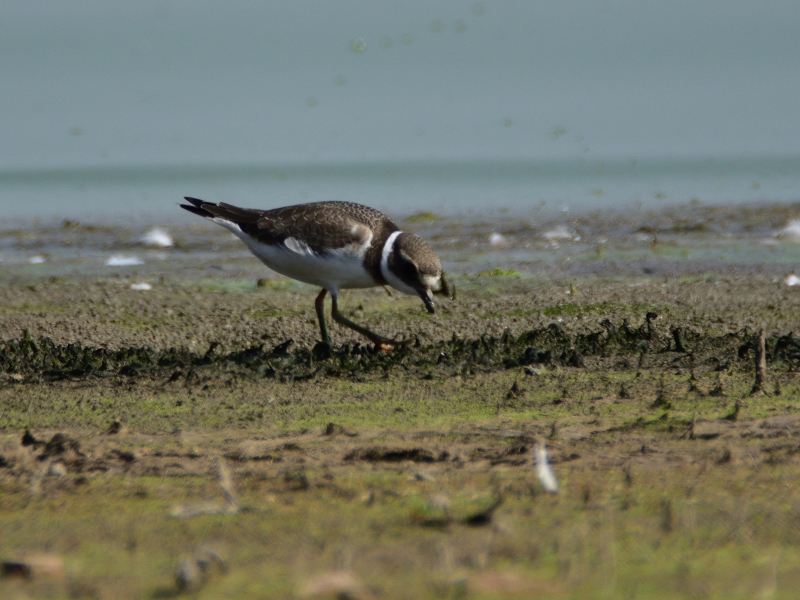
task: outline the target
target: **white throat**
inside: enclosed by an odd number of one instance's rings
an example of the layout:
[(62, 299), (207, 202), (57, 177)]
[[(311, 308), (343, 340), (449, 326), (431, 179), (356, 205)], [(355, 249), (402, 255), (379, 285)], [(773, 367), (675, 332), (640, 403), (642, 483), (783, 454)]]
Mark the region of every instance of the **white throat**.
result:
[(383, 247), (381, 255), (380, 270), (383, 277), (393, 288), (408, 294), (416, 295), (417, 291), (405, 283), (394, 274), (389, 268), (388, 261), (396, 239), (401, 235), (402, 231), (395, 231), (387, 239)]

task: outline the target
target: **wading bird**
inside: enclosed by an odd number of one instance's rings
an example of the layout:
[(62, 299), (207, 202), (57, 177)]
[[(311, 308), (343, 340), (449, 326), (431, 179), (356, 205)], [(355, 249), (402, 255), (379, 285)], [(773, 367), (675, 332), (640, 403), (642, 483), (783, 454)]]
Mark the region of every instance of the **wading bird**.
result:
[(402, 292), (420, 296), (429, 314), (435, 312), (431, 294), (451, 295), (439, 258), (425, 241), (415, 234), (403, 232), (384, 214), (367, 206), (347, 202), (331, 201), (302, 204), (268, 210), (246, 209), (223, 203), (218, 204), (187, 197), (188, 204), (181, 204), (182, 208), (213, 221), (228, 229), (244, 242), (254, 255), (273, 270), (290, 278), (321, 287), (315, 303), (322, 339), (328, 347), (332, 348), (324, 314), (324, 297), (330, 292), (332, 303), (331, 315), (334, 320), (366, 337), (379, 349), (388, 349), (411, 342), (383, 337), (349, 320), (339, 312), (337, 300), (340, 289), (375, 287), (388, 285)]

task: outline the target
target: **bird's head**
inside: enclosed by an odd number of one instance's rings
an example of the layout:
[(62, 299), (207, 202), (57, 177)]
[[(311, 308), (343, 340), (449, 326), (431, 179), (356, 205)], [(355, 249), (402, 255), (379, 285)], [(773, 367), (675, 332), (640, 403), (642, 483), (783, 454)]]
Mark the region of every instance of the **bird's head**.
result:
[(417, 294), (423, 301), (428, 312), (432, 314), (435, 312), (432, 299), (432, 294), (446, 295), (452, 297), (451, 288), (445, 279), (439, 258), (428, 244), (420, 237), (411, 233), (400, 233), (394, 240), (388, 251), (384, 276), (392, 287), (409, 294)]

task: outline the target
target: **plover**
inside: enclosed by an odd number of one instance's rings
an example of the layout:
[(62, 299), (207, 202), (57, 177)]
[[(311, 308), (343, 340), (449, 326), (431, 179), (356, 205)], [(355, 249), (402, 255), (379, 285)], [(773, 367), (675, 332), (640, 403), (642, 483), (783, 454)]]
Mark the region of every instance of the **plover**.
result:
[(288, 277), (323, 288), (314, 301), (322, 338), (327, 347), (332, 347), (324, 315), (324, 298), (330, 292), (332, 303), (331, 317), (337, 322), (352, 329), (370, 340), (380, 350), (411, 342), (383, 337), (349, 320), (339, 312), (337, 301), (339, 290), (389, 285), (402, 292), (420, 296), (429, 314), (435, 312), (431, 294), (451, 295), (439, 259), (424, 239), (412, 233), (403, 232), (384, 214), (372, 208), (355, 203), (336, 201), (317, 202), (290, 206), (270, 210), (244, 209), (224, 203), (217, 204), (186, 196), (187, 204), (181, 204), (182, 208), (213, 221), (228, 229), (244, 242), (254, 255), (273, 270)]

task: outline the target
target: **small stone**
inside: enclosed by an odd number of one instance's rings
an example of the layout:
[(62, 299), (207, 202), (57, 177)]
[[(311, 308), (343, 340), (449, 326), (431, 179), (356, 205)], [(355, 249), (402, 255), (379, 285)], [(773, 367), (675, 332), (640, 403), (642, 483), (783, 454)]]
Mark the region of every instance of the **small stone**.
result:
[(46, 577), (58, 577), (64, 575), (64, 567), (63, 558), (54, 555), (44, 554), (34, 555), (21, 559), (4, 560), (2, 563), (2, 575), (5, 577), (22, 577), (26, 579), (36, 579)]
[(175, 570), (175, 578), (176, 588), (180, 591), (196, 591), (203, 585), (203, 573), (196, 559), (192, 556), (185, 556), (179, 560)]
[(304, 599), (321, 598), (346, 598), (351, 599), (367, 597), (367, 591), (363, 584), (348, 572), (342, 571), (331, 571), (314, 577), (307, 582), (299, 591), (299, 597)]
[(121, 432), (123, 427), (119, 420), (114, 420), (109, 427), (104, 433), (107, 435), (115, 435)]
[(226, 557), (218, 549), (207, 546), (196, 548), (194, 554), (195, 560), (205, 577), (210, 577), (212, 566), (216, 566), (219, 573), (224, 575), (228, 570), (228, 563)]
[(66, 467), (63, 462), (59, 461), (55, 461), (50, 463), (47, 473), (52, 476), (62, 477), (67, 475), (67, 471)]

